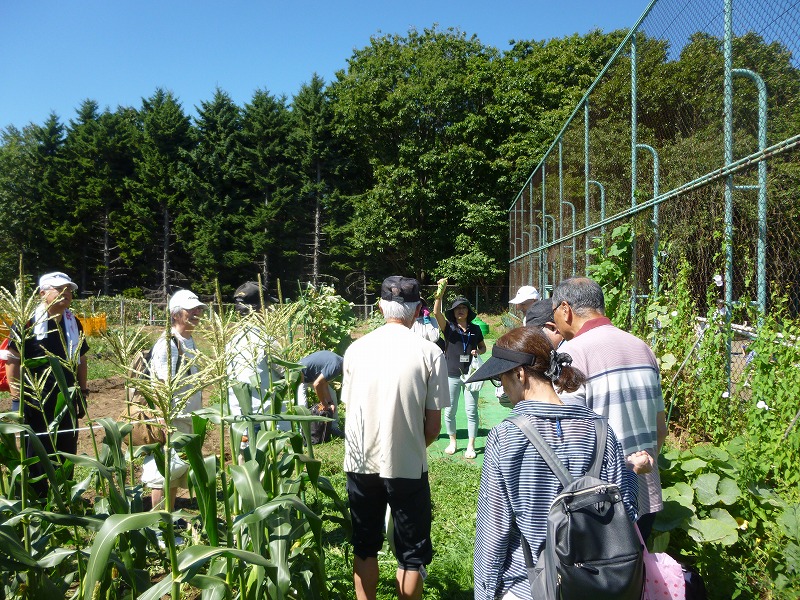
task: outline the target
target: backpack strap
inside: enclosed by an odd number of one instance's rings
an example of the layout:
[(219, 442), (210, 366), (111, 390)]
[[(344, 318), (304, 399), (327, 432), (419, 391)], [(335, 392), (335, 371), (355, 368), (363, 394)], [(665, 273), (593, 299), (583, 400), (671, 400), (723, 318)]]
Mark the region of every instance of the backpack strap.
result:
[(513, 415), (504, 419), (518, 427), (530, 442), (537, 450), (548, 466), (564, 487), (573, 481), (573, 477), (565, 467), (563, 463), (544, 439), (535, 427), (531, 426), (527, 419), (519, 415)]
[(596, 435), (596, 442), (594, 456), (592, 464), (586, 474), (600, 480), (600, 474), (606, 447), (608, 426), (607, 425), (607, 419), (603, 418), (599, 418), (594, 420)]
[[(504, 419), (519, 428), (537, 450), (548, 466), (565, 488), (574, 479), (548, 443), (544, 439), (535, 427), (531, 426), (528, 420), (520, 415), (513, 415)], [(606, 420), (598, 417), (594, 422), (596, 437), (592, 463), (586, 474), (596, 478), (599, 478), (605, 451), (607, 436)]]
[(170, 341), (174, 341), (178, 351), (178, 355), (177, 359), (175, 373), (179, 372), (181, 363), (183, 356), (183, 348), (182, 344), (178, 338), (174, 334), (170, 334)]

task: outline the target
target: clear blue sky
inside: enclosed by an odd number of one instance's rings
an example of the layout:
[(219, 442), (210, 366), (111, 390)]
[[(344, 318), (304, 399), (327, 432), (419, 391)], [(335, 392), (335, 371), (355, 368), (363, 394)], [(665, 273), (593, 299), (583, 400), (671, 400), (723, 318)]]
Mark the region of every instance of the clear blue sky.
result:
[(507, 49), (509, 40), (542, 40), (600, 29), (607, 31), (633, 26), (650, 2), (646, 0), (283, 0), (0, 0), (0, 128), (43, 122), (52, 110), (66, 123), (87, 97), (114, 111), (118, 105), (137, 107), (160, 86), (173, 92), (192, 116), (200, 102), (210, 100), (217, 86), (228, 93), (239, 106), (249, 101), (257, 88), (291, 99), (316, 71), (329, 83), (355, 50), (368, 46), (371, 35), (406, 34), (411, 27), (420, 30), (437, 24), (440, 29), (455, 27), (502, 51)]

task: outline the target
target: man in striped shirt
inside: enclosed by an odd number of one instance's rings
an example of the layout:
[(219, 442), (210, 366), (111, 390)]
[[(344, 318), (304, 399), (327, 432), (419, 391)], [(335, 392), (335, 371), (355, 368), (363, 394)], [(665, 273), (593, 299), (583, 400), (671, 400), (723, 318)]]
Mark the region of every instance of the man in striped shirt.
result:
[[(584, 373), (587, 380), (586, 385), (574, 393), (562, 395), (563, 402), (582, 404), (607, 418), (621, 444), (626, 458), (645, 450), (655, 463), (667, 432), (659, 368), (654, 354), (644, 341), (615, 327), (605, 315), (604, 295), (596, 281), (586, 278), (570, 278), (560, 283), (553, 292), (554, 322), (566, 340), (559, 350), (573, 356), (572, 365)], [(659, 470), (655, 468), (648, 472), (639, 474), (639, 528), (644, 538), (648, 538), (657, 512), (663, 508)]]

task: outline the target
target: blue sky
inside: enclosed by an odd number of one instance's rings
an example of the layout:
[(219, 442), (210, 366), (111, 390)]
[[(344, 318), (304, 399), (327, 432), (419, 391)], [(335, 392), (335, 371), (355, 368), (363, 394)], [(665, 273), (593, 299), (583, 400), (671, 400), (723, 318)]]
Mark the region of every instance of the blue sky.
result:
[(160, 86), (173, 92), (192, 116), (200, 102), (210, 100), (217, 86), (228, 93), (239, 106), (249, 101), (257, 88), (291, 98), (315, 72), (330, 82), (337, 70), (344, 69), (354, 50), (368, 46), (371, 35), (406, 34), (410, 28), (423, 29), (437, 24), (440, 29), (455, 27), (503, 51), (511, 40), (542, 40), (600, 29), (607, 31), (633, 26), (648, 5), (650, 0), (410, 0), (396, 1), (239, 0), (0, 0), (0, 128), (43, 122), (52, 110), (66, 123), (87, 97), (112, 110), (120, 105), (137, 107)]

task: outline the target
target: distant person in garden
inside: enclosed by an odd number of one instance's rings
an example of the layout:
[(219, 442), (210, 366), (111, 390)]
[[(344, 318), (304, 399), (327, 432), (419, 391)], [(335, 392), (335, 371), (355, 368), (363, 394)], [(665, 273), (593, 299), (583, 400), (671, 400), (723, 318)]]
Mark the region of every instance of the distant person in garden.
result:
[[(169, 374), (174, 377), (180, 370), (180, 365), (192, 360), (195, 356), (197, 349), (192, 334), (199, 324), (207, 305), (200, 301), (196, 294), (187, 289), (177, 291), (170, 297), (168, 305), (171, 322), (171, 332), (169, 338), (163, 335), (156, 341), (152, 351), (150, 368), (154, 376), (161, 380), (167, 380)], [(191, 413), (202, 407), (202, 391), (198, 390), (190, 395), (185, 395), (191, 390), (186, 390), (172, 398), (173, 406), (181, 406), (180, 412), (172, 421), (178, 432), (193, 433)], [(158, 470), (153, 454), (145, 458), (142, 474), (142, 483), (152, 490), (151, 496), (152, 506), (154, 510), (164, 499), (164, 477)], [(173, 507), (177, 489), (187, 487), (188, 464), (181, 460), (174, 451), (170, 450), (167, 462), (170, 466), (170, 500)], [(189, 370), (190, 375), (197, 372), (197, 367), (192, 365)]]
[(347, 474), (347, 486), (353, 530), (354, 580), (356, 595), (359, 600), (372, 600), (376, 598), (379, 573), (378, 554), (383, 545), (385, 512), (388, 503), (394, 522), (394, 544), (397, 561), (396, 579), (398, 598), (419, 599), (422, 595), (425, 567), (432, 559), (433, 550), (430, 535), (432, 514), (426, 448), (438, 437), (441, 424), (441, 410), (449, 405), (446, 364), (442, 351), (433, 343), (409, 330), (420, 311), (419, 283), (414, 279), (392, 275), (382, 283), (380, 306), (386, 324), (355, 341), (345, 353), (342, 397), (347, 409), (344, 468)]
[[(273, 365), (269, 359), (281, 350), (258, 323), (249, 319), (237, 331), (226, 346), (226, 354), (228, 361), (226, 368), (230, 384), (239, 384), (239, 388), (249, 391), (250, 409), (243, 411), (240, 400), (233, 386), (229, 388), (229, 409), (231, 415), (250, 414), (258, 414), (263, 411), (264, 400), (267, 398), (271, 383), (283, 378), (282, 370)], [(262, 297), (265, 304), (269, 301), (257, 282), (247, 282), (238, 287), (233, 296), (235, 310), (244, 319), (253, 312), (262, 311)]]
[[(63, 272), (53, 272), (40, 276), (38, 284), (40, 302), (21, 335), (28, 336), (24, 341), (24, 359), (27, 363), (30, 359), (41, 358), (51, 355), (60, 358), (67, 387), (77, 387), (69, 400), (70, 404), (62, 415), (55, 414), (59, 389), (56, 378), (49, 364), (31, 367), (28, 373), (21, 373), (20, 349), (12, 334), (9, 342), (7, 366), (7, 375), (11, 389), (12, 405), (19, 407), (20, 397), (20, 381), (38, 381), (44, 378), (39, 392), (26, 385), (23, 410), (24, 420), (34, 431), (47, 452), (51, 454), (57, 451), (76, 454), (78, 440), (77, 419), (84, 416), (86, 399), (88, 395), (86, 354), (89, 349), (84, 337), (82, 325), (69, 308), (78, 286)], [(40, 497), (46, 495), (49, 485), (47, 478), (43, 478), (33, 485)], [(31, 464), (30, 473), (32, 478), (44, 475), (45, 471), (40, 463)], [(50, 425), (60, 418), (54, 442), (48, 432)], [(27, 444), (27, 457), (36, 456), (30, 440)], [(55, 462), (64, 463), (57, 456)]]
[(412, 326), (412, 330), (423, 338), (436, 343), (440, 340), (440, 333), (437, 321), (432, 317), (425, 299), (421, 297), (420, 301), (421, 307), (420, 316), (417, 318)]
[(537, 301), (528, 308), (525, 314), (525, 326), (537, 328), (541, 330), (549, 340), (555, 349), (558, 349), (564, 339), (554, 322), (554, 312), (552, 302), (544, 300), (540, 302)]
[(303, 380), (298, 389), (298, 404), (306, 406), (308, 400), (307, 387), (311, 386), (315, 393), (316, 401), (311, 407), (312, 413), (334, 419), (332, 422), (324, 422), (312, 423), (311, 428), (312, 443), (320, 443), (329, 440), (331, 436), (344, 437), (344, 433), (338, 428), (338, 402), (336, 393), (330, 383), (342, 374), (343, 366), (343, 357), (331, 351), (323, 350), (315, 352), (300, 359), (299, 363), (303, 366), (302, 372)]
[(536, 288), (532, 286), (523, 286), (518, 289), (516, 295), (508, 302), (516, 306), (523, 316), (523, 325), (526, 325), (526, 316), (527, 310), (539, 300), (541, 296)]
[[(476, 600), (530, 599), (531, 591), (520, 535), (529, 543), (534, 565), (545, 541), (549, 508), (563, 486), (520, 429), (512, 423), (503, 421), (492, 429), (488, 434), (478, 496), (474, 558), (474, 596)], [(550, 342), (538, 328), (519, 327), (500, 337), (492, 349), (492, 356), (468, 381), (488, 380), (503, 387), (513, 407), (512, 415), (522, 416), (537, 430), (575, 477), (581, 476), (588, 471), (593, 461), (596, 441), (595, 421), (599, 416), (584, 406), (563, 404), (556, 392), (574, 392), (584, 381), (584, 375), (571, 364), (569, 355), (554, 351)], [(602, 480), (618, 485), (627, 512), (632, 521), (636, 518), (636, 477), (626, 468), (621, 446), (609, 425), (600, 475)]]
[[(622, 445), (623, 451), (630, 462), (638, 462), (641, 468), (642, 450), (648, 454), (650, 465), (655, 464), (667, 434), (667, 430), (658, 363), (652, 351), (646, 343), (632, 335), (615, 327), (605, 315), (604, 294), (599, 284), (588, 278), (577, 277), (564, 280), (554, 289), (553, 298), (555, 324), (566, 340), (559, 350), (572, 355), (574, 366), (586, 375), (587, 383), (573, 393), (562, 396), (565, 402), (582, 404), (608, 419)], [(638, 523), (643, 538), (648, 538), (657, 513), (663, 508), (661, 485), (658, 469), (636, 468), (640, 471), (638, 501), (640, 517)]]
[(444, 452), (452, 456), (457, 450), (457, 435), (456, 418), (459, 400), (463, 391), (464, 402), (468, 425), (468, 441), (464, 456), (467, 460), (476, 458), (475, 443), (477, 437), (479, 420), (478, 413), (479, 391), (472, 391), (466, 387), (462, 376), (468, 373), (472, 358), (487, 352), (481, 328), (472, 322), (477, 316), (466, 297), (457, 297), (444, 315), (442, 311), (442, 301), (446, 288), (446, 279), (439, 281), (440, 285), (434, 303), (434, 315), (442, 332), (445, 342), (445, 354), (447, 362), (450, 397), (450, 407), (445, 409), (444, 414), (445, 425), (450, 442)]

